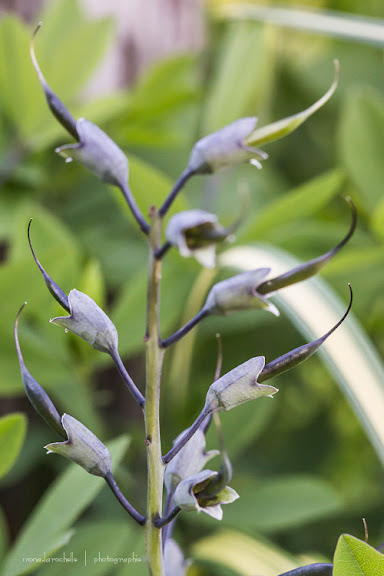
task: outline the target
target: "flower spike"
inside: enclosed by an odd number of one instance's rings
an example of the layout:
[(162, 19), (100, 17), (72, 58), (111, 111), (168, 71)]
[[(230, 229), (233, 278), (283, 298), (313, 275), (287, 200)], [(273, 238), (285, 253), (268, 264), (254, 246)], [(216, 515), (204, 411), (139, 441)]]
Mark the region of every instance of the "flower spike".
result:
[(341, 319), (325, 334), (316, 340), (295, 349), (283, 355), (266, 365), (259, 374), (258, 381), (263, 382), (288, 370), (300, 364), (313, 355), (324, 342), (344, 321), (348, 315), (352, 307), (353, 295), (352, 289), (350, 284), (348, 284), (350, 292), (350, 301), (347, 310)]
[(31, 224), (33, 219), (31, 218), (29, 222), (27, 232), (29, 245), (34, 259), (38, 267), (42, 274), (49, 291), (59, 304), (68, 312), (70, 312), (68, 297), (65, 293), (52, 278), (48, 275), (38, 259), (37, 258), (33, 249), (30, 237), (30, 230)]

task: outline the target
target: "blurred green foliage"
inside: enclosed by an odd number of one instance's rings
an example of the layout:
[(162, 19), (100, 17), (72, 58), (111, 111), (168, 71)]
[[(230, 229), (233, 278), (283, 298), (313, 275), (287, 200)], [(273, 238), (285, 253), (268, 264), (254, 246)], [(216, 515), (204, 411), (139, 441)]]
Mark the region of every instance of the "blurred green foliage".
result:
[[(191, 146), (198, 137), (241, 116), (258, 114), (260, 125), (301, 110), (316, 100), (330, 84), (333, 58), (340, 58), (341, 82), (331, 102), (292, 136), (265, 148), (271, 155), (261, 172), (245, 165), (219, 176), (193, 179), (173, 208), (200, 207), (217, 212), (225, 225), (241, 210), (240, 191), (249, 191), (249, 215), (238, 235), (238, 243), (268, 242), (307, 260), (335, 246), (345, 232), (349, 215), (342, 197), (349, 193), (359, 210), (359, 227), (352, 241), (321, 274), (344, 298), (346, 281), (350, 281), (355, 293), (354, 312), (383, 358), (384, 354), (384, 200), (382, 195), (384, 143), (384, 73), (381, 47), (276, 27), (254, 21), (210, 20), (207, 49), (200, 55), (179, 55), (150, 67), (130, 90), (113, 93), (94, 102), (84, 102), (80, 94), (113, 38), (114, 25), (110, 20), (85, 20), (76, 0), (49, 2), (35, 49), (49, 83), (77, 117), (84, 116), (100, 125), (126, 151), (130, 164), (130, 185), (144, 214), (152, 204), (160, 204), (186, 163)], [(143, 554), (140, 529), (132, 525), (97, 479), (44, 455), (43, 445), (54, 439), (25, 402), (12, 335), (15, 314), (26, 298), (29, 302), (19, 332), (25, 361), (32, 374), (49, 392), (61, 412), (68, 411), (104, 439), (128, 432), (132, 439), (129, 451), (117, 473), (121, 486), (140, 511), (145, 491), (145, 454), (141, 419), (106, 358), (47, 322), (59, 312), (30, 256), (25, 230), (30, 217), (35, 218), (30, 232), (36, 253), (47, 271), (67, 293), (73, 286), (86, 292), (107, 308), (119, 332), (120, 349), (137, 384), (144, 389), (143, 343), (145, 310), (146, 248), (120, 195), (74, 164), (67, 165), (52, 152), (67, 136), (50, 115), (28, 56), (32, 30), (14, 16), (5, 16), (0, 23), (0, 241), (2, 260), (0, 268), (0, 348), (2, 413), (20, 410), (30, 413), (28, 435), (17, 463), (2, 482), (8, 526), (0, 517), (0, 556), (27, 520), (1, 574), (24, 574), (19, 552), (28, 546), (34, 554), (62, 549), (116, 554)], [(212, 521), (181, 514), (176, 536), (190, 553), (201, 559), (192, 574), (260, 574), (271, 576), (304, 563), (299, 556), (331, 560), (340, 531), (363, 535), (362, 516), (366, 516), (373, 545), (384, 538), (383, 472), (377, 457), (347, 401), (317, 357), (280, 379), (278, 399), (241, 406), (221, 419), (235, 473), (232, 485), (241, 495), (239, 502), (225, 508), (222, 533)], [(163, 390), (163, 445), (165, 451), (175, 436), (193, 421), (212, 379), (217, 355), (215, 332), (222, 333), (225, 371), (259, 353), (271, 359), (304, 342), (285, 315), (277, 319), (265, 313), (249, 312), (226, 318), (208, 319), (189, 342), (178, 344), (166, 357)], [(164, 266), (161, 321), (164, 338), (202, 301), (213, 276), (204, 277), (197, 264), (170, 252)], [(311, 4), (384, 18), (384, 9), (375, 2), (324, 1)], [(237, 552), (222, 570), (206, 552), (213, 541), (222, 560), (230, 543)], [(84, 570), (90, 574), (123, 574), (122, 566), (89, 563)], [(176, 366), (183, 347), (190, 357), (190, 365)], [(31, 512), (46, 486), (64, 469), (37, 507)], [(47, 576), (59, 573), (56, 565), (46, 566), (38, 572)], [(116, 444), (116, 464), (123, 458), (122, 442)], [(16, 426), (14, 443), (22, 434), (21, 420)], [(135, 574), (145, 573), (145, 566), (135, 566)], [(270, 568), (259, 561), (270, 557)], [(210, 442), (218, 444), (211, 430)]]

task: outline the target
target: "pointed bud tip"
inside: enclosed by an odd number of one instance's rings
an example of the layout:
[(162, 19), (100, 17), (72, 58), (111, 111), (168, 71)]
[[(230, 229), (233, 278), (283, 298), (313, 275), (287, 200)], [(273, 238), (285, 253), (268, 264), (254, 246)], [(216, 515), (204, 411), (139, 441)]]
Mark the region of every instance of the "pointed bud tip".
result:
[(39, 31), (43, 25), (43, 21), (40, 21), (34, 31), (31, 38), (30, 45), (30, 54), (33, 65), (40, 79), (43, 78), (40, 68), (37, 61), (34, 45), (35, 39)]
[(16, 318), (16, 322), (18, 322), (20, 316), (22, 311), (27, 304), (27, 301), (25, 301), (20, 308), (17, 314)]
[(24, 364), (19, 343), (18, 334), (18, 325), (20, 316), (23, 310), (27, 303), (28, 302), (24, 302), (22, 306), (20, 308), (16, 316), (14, 328), (14, 337), (16, 348), (16, 349), (20, 364)]
[(350, 299), (348, 307), (346, 311), (340, 320), (336, 323), (334, 327), (329, 330), (320, 340), (325, 341), (345, 320), (349, 314), (350, 311), (352, 307), (353, 299), (353, 293), (352, 288), (350, 283), (348, 283), (348, 285), (350, 293)]

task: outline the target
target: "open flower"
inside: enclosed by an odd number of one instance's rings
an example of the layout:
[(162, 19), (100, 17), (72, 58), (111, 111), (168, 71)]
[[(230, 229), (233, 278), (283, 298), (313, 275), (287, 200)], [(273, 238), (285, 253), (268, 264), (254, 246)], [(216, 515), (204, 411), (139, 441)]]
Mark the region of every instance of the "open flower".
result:
[(166, 238), (169, 243), (178, 247), (180, 254), (185, 257), (195, 256), (199, 263), (208, 268), (212, 268), (215, 266), (216, 254), (216, 244), (231, 236), (232, 230), (224, 229), (218, 222), (216, 215), (197, 209), (182, 212), (175, 214), (169, 221), (166, 231)]
[(184, 480), (177, 486), (174, 497), (174, 503), (180, 508), (185, 511), (192, 511), (203, 512), (220, 521), (224, 515), (221, 507), (222, 504), (228, 504), (239, 498), (237, 492), (228, 486), (221, 488), (218, 492), (210, 493), (210, 483), (214, 483), (220, 473), (210, 470), (204, 470), (191, 476)]
[[(219, 454), (218, 450), (205, 451), (206, 446), (205, 425), (205, 420), (194, 435), (168, 464), (165, 470), (164, 481), (168, 493), (172, 492), (180, 482), (196, 473), (200, 472), (208, 462), (214, 457)], [(185, 430), (173, 441), (175, 446), (189, 430)]]

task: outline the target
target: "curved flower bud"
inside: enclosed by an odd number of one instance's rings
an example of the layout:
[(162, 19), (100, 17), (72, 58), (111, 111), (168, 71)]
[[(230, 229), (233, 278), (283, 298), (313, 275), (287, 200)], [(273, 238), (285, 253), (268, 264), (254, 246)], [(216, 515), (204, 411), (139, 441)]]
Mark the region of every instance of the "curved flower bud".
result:
[(194, 146), (191, 153), (188, 166), (188, 170), (195, 173), (209, 173), (217, 171), (228, 166), (238, 164), (249, 161), (253, 163), (259, 168), (261, 168), (260, 160), (268, 159), (268, 155), (264, 152), (255, 148), (251, 148), (245, 143), (247, 138), (254, 132), (257, 122), (257, 117), (246, 117), (235, 121), (221, 129), (205, 137), (197, 142)]
[[(205, 422), (204, 420), (194, 435), (168, 464), (165, 469), (165, 474), (164, 479), (167, 492), (169, 493), (175, 489), (178, 484), (186, 478), (202, 470), (209, 461), (214, 457), (219, 454), (219, 450), (213, 450), (206, 452)], [(173, 441), (175, 446), (190, 429), (186, 429)]]
[(338, 85), (340, 70), (339, 62), (336, 58), (334, 61), (334, 79), (328, 91), (317, 101), (311, 106), (301, 112), (258, 129), (256, 129), (246, 137), (244, 144), (250, 146), (257, 146), (269, 143), (279, 139), (289, 134), (295, 130), (317, 111), (328, 102), (335, 92)]
[(64, 156), (67, 162), (75, 160), (83, 164), (105, 182), (119, 186), (136, 221), (141, 229), (145, 234), (149, 234), (149, 226), (137, 205), (128, 184), (128, 161), (121, 149), (99, 128), (91, 122), (83, 119), (75, 120), (63, 103), (50, 88), (38, 64), (34, 50), (34, 39), (41, 26), (40, 22), (32, 38), (30, 51), (32, 61), (45, 95), (50, 110), (63, 127), (76, 139), (76, 144), (65, 145), (56, 149), (56, 152)]
[(283, 288), (305, 280), (313, 276), (317, 273), (342, 249), (352, 236), (356, 228), (357, 220), (357, 212), (351, 198), (347, 197), (346, 200), (350, 205), (352, 217), (350, 227), (344, 238), (333, 248), (324, 254), (300, 265), (277, 277), (268, 280), (259, 285), (257, 289), (259, 296), (262, 297), (267, 294), (269, 295), (278, 290)]
[(215, 267), (215, 257), (216, 255), (215, 244), (224, 240), (230, 236), (232, 231), (224, 229), (218, 222), (216, 215), (200, 210), (190, 210), (175, 214), (169, 221), (166, 231), (166, 237), (169, 243), (178, 247), (180, 254), (185, 257), (193, 256), (204, 266), (210, 268)]
[(211, 173), (232, 165), (236, 165), (245, 162), (249, 162), (261, 169), (261, 160), (267, 159), (268, 155), (257, 147), (281, 138), (291, 133), (327, 102), (334, 93), (337, 87), (339, 76), (339, 62), (334, 60), (335, 72), (334, 81), (324, 96), (304, 111), (256, 130), (257, 117), (248, 117), (240, 119), (209, 135), (198, 141), (192, 149), (187, 170), (188, 173)]
[(27, 369), (24, 362), (19, 343), (18, 334), (18, 323), (20, 315), (25, 305), (25, 303), (20, 309), (17, 315), (14, 328), (14, 336), (17, 353), (19, 361), (22, 378), (26, 394), (30, 402), (36, 411), (46, 422), (50, 427), (62, 437), (65, 439), (66, 435), (62, 425), (60, 416), (52, 401), (41, 385), (36, 381)]
[(91, 345), (96, 350), (114, 355), (117, 351), (118, 341), (118, 336), (117, 331), (113, 323), (101, 308), (87, 295), (73, 288), (69, 294), (68, 298), (70, 311), (70, 316), (52, 318), (50, 322), (63, 327), (78, 335)]
[(76, 121), (62, 102), (51, 89), (46, 80), (39, 66), (34, 50), (34, 40), (42, 25), (41, 21), (35, 30), (31, 41), (30, 50), (31, 59), (47, 101), (50, 110), (59, 122), (77, 141), (79, 138), (76, 127)]
[(325, 341), (345, 320), (351, 310), (353, 298), (353, 293), (350, 284), (348, 284), (350, 291), (350, 301), (347, 310), (341, 319), (325, 334), (314, 341), (299, 347), (277, 358), (265, 366), (260, 373), (258, 378), (259, 382), (263, 382), (288, 370), (300, 364), (312, 356)]
[(205, 304), (203, 308), (207, 313), (217, 315), (228, 315), (239, 311), (251, 309), (264, 309), (271, 312), (276, 316), (279, 316), (279, 312), (275, 305), (270, 302), (266, 297), (258, 292), (258, 286), (264, 283), (265, 279), (270, 272), (270, 268), (262, 268), (242, 273), (218, 283), (213, 286), (209, 293)]
[(85, 469), (89, 473), (97, 476), (106, 477), (112, 473), (112, 462), (110, 452), (100, 440), (87, 428), (80, 422), (68, 414), (64, 414), (62, 418), (62, 424), (66, 432), (68, 440), (64, 442), (54, 443), (46, 445), (47, 453), (57, 453), (73, 461)]
[(164, 560), (165, 576), (186, 576), (188, 568), (191, 562), (190, 560), (186, 560), (180, 547), (172, 538), (168, 538), (165, 542), (164, 547)]
[(32, 218), (31, 218), (28, 225), (28, 230), (27, 232), (29, 244), (33, 257), (42, 275), (47, 286), (49, 291), (59, 304), (66, 310), (70, 313), (68, 298), (64, 291), (60, 288), (56, 282), (49, 276), (37, 258), (33, 249), (30, 237), (30, 227), (32, 222)]
[(184, 480), (177, 486), (174, 497), (174, 503), (181, 509), (187, 511), (201, 511), (218, 520), (222, 520), (223, 512), (221, 506), (223, 504), (229, 504), (240, 497), (235, 490), (227, 486), (214, 494), (209, 494), (209, 485), (216, 480), (218, 473), (210, 470), (204, 470)]
[(264, 396), (272, 397), (278, 391), (274, 386), (258, 384), (258, 378), (264, 367), (265, 363), (265, 358), (261, 356), (253, 358), (238, 366), (214, 382), (210, 387), (207, 393), (205, 407), (211, 412), (215, 410), (220, 411), (227, 411), (245, 402)]
[(113, 140), (103, 131), (97, 126), (84, 118), (80, 118), (76, 123), (76, 129), (79, 139), (79, 143), (66, 145), (56, 148), (56, 152), (65, 158), (67, 163), (74, 160), (84, 165), (104, 182), (124, 188), (127, 186), (129, 172), (128, 161), (125, 155)]

